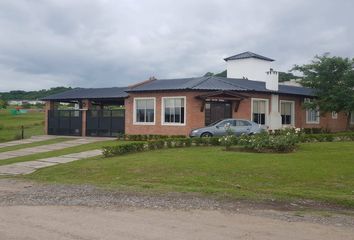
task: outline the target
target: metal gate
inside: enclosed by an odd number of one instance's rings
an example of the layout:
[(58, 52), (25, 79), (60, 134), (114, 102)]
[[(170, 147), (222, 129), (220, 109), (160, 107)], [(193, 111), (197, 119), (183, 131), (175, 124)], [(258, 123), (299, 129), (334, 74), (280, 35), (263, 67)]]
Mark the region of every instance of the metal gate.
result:
[(82, 132), (82, 112), (79, 110), (48, 110), (48, 134), (51, 135), (64, 135), (77, 136), (81, 136)]
[(115, 137), (119, 134), (123, 134), (125, 129), (125, 109), (119, 109), (117, 110), (88, 110), (86, 116), (86, 135), (89, 136)]

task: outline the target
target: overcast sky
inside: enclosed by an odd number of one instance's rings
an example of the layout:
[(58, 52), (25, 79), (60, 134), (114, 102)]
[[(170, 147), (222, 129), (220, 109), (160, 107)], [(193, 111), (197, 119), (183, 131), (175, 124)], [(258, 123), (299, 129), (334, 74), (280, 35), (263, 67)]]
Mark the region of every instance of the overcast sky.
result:
[(99, 87), (124, 86), (147, 79), (151, 76), (158, 78), (191, 77), (200, 76), (209, 71), (219, 72), (225, 69), (224, 57), (247, 51), (251, 51), (275, 59), (275, 69), (286, 72), (295, 64), (308, 63), (314, 55), (329, 52), (334, 55), (354, 57), (354, 0), (333, 1), (325, 0), (266, 0), (94, 0), (0, 0), (0, 91), (16, 90), (35, 90), (59, 86), (86, 87)]

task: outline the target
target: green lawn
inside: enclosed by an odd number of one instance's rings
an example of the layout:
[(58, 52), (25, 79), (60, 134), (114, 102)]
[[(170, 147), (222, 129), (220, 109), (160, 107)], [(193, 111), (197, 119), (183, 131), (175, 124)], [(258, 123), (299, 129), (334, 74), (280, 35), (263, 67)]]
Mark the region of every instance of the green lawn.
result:
[(26, 138), (35, 135), (39, 135), (44, 134), (44, 112), (30, 112), (26, 114), (16, 115), (11, 115), (8, 110), (0, 110), (0, 142), (10, 141), (16, 139), (18, 139), (21, 135), (21, 126), (23, 125), (25, 128), (24, 134)]
[(47, 140), (40, 141), (31, 143), (24, 144), (20, 144), (13, 146), (6, 147), (0, 148), (0, 153), (4, 152), (17, 150), (27, 148), (40, 146), (52, 144), (63, 142), (71, 140), (73, 140), (72, 138), (68, 138), (62, 137), (63, 138), (58, 138)]
[(81, 145), (73, 147), (57, 150), (52, 151), (43, 153), (39, 153), (25, 156), (12, 158), (4, 160), (0, 160), (0, 166), (18, 162), (22, 162), (36, 160), (46, 158), (59, 156), (68, 154), (72, 153), (76, 153), (91, 150), (98, 149), (102, 149), (103, 146), (112, 146), (114, 145), (128, 143), (126, 142), (119, 142), (115, 140), (109, 140), (107, 141), (97, 142), (86, 144)]
[(43, 169), (25, 177), (29, 179), (38, 180), (47, 182), (77, 184), (91, 184), (106, 188), (167, 192), (193, 192), (209, 194), (216, 196), (257, 200), (264, 200), (275, 199), (286, 202), (290, 199), (310, 199), (338, 204), (352, 208), (354, 207), (354, 142), (334, 142), (332, 143), (320, 143), (302, 144), (298, 152), (287, 154), (267, 154), (236, 152), (226, 152), (220, 147), (198, 147), (162, 150), (132, 154), (118, 157), (106, 158), (98, 157)]

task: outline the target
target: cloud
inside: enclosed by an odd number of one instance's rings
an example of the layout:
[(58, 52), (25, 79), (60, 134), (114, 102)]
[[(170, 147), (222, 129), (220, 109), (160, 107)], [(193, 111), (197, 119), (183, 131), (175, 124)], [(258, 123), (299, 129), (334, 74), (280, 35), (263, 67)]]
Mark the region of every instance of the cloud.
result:
[(351, 12), (354, 6), (354, 2), (346, 0), (340, 2), (326, 1), (306, 1), (217, 0), (174, 1), (164, 0), (139, 1), (135, 0), (32, 0), (24, 1), (0, 1), (0, 27), (1, 31), (0, 46), (0, 91), (19, 89), (40, 89), (63, 85), (77, 87), (91, 87), (124, 86), (146, 79), (150, 76), (165, 78), (199, 76), (209, 71), (218, 72), (225, 68), (224, 57), (248, 50), (276, 59), (276, 69), (286, 71), (294, 64), (306, 63), (316, 54), (330, 52), (335, 55), (354, 57), (352, 45), (354, 34), (352, 24), (354, 17)]

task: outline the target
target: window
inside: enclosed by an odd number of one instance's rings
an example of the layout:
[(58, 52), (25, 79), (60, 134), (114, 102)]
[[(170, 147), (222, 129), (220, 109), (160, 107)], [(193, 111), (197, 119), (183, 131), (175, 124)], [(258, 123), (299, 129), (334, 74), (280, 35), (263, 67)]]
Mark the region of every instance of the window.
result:
[(235, 120), (223, 120), (225, 121), (220, 121), (222, 122), (217, 125), (219, 128), (226, 128), (224, 127), (229, 126), (234, 127), (235, 125)]
[(258, 123), (256, 124), (265, 125), (266, 123), (267, 118), (268, 110), (267, 112), (268, 106), (268, 100), (264, 99), (252, 99), (252, 121)]
[(319, 110), (317, 109), (308, 109), (306, 112), (306, 121), (307, 123), (318, 124), (320, 121)]
[[(311, 124), (319, 124), (320, 120), (320, 116), (319, 109), (317, 108), (313, 109), (307, 109), (306, 112), (306, 123)], [(308, 98), (305, 98), (304, 101), (307, 102), (311, 102), (312, 100)]]
[(282, 125), (294, 125), (295, 115), (295, 111), (294, 109), (295, 105), (293, 101), (280, 101), (280, 110)]
[(185, 111), (186, 107), (185, 106), (186, 102), (186, 98), (184, 97), (163, 97), (162, 100), (162, 124), (165, 125), (184, 125), (185, 123)]
[(250, 125), (252, 124), (247, 121), (240, 120), (236, 120), (236, 125), (237, 127), (241, 127), (252, 126)]
[(155, 98), (134, 98), (134, 124), (144, 124), (151, 125), (155, 124)]
[(338, 116), (337, 112), (333, 111), (332, 114), (332, 119), (337, 119), (338, 117)]

